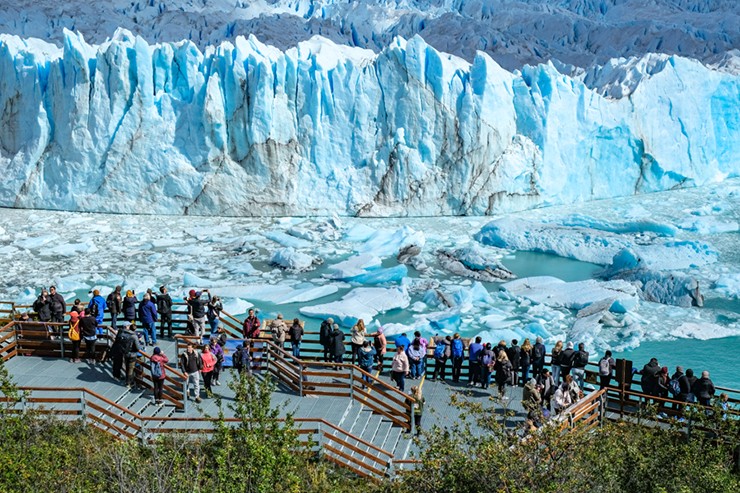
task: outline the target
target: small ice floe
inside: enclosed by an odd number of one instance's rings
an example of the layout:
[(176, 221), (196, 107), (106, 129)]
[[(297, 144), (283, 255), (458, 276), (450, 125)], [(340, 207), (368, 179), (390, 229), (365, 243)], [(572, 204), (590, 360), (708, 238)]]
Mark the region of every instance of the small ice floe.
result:
[(501, 285), (502, 290), (512, 295), (550, 306), (579, 310), (593, 303), (604, 300), (612, 300), (610, 305), (621, 311), (635, 307), (638, 302), (638, 289), (630, 283), (622, 280), (606, 281), (589, 280), (572, 282), (566, 282), (554, 277), (545, 276), (518, 279)]
[(740, 273), (724, 274), (714, 282), (713, 288), (729, 298), (736, 299), (740, 298)]
[(405, 287), (381, 288), (362, 287), (354, 289), (348, 293), (340, 300), (324, 304), (304, 307), (300, 308), (300, 313), (309, 317), (323, 319), (331, 317), (338, 323), (349, 328), (361, 318), (368, 324), (380, 313), (395, 309), (408, 307), (410, 303), (410, 298)]
[(324, 262), (320, 258), (314, 257), (297, 251), (291, 247), (287, 247), (276, 250), (271, 257), (270, 264), (291, 272), (304, 272), (312, 270)]
[(513, 273), (500, 264), (498, 260), (488, 255), (486, 251), (474, 244), (453, 250), (447, 250), (441, 249), (437, 251), (437, 258), (443, 268), (454, 274), (486, 282), (497, 282), (503, 280), (510, 280), (516, 277)]
[(674, 272), (663, 272), (649, 269), (641, 257), (629, 249), (622, 249), (614, 258), (611, 265), (602, 273), (603, 277), (610, 280), (620, 279), (630, 282), (639, 288), (641, 297), (648, 301), (685, 307), (698, 306), (703, 306), (703, 296), (700, 291), (699, 284), (697, 280), (687, 275)]

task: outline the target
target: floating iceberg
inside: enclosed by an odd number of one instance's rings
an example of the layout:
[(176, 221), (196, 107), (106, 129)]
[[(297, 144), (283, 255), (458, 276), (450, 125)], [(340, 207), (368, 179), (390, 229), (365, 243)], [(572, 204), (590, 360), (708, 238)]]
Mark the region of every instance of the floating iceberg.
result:
[(305, 272), (312, 269), (317, 265), (323, 262), (319, 259), (297, 251), (291, 247), (276, 249), (271, 258), (270, 263), (288, 271), (295, 272)]
[(450, 251), (442, 249), (438, 250), (437, 257), (442, 267), (454, 274), (474, 279), (479, 281), (494, 282), (513, 279), (517, 277), (502, 265), (498, 260), (493, 258), (481, 248), (474, 244), (469, 246)]
[(332, 316), (337, 323), (349, 328), (361, 318), (368, 324), (380, 313), (395, 309), (408, 307), (410, 303), (410, 298), (405, 288), (399, 288), (357, 288), (352, 290), (340, 300), (320, 305), (302, 307), (299, 311), (308, 317), (325, 319)]
[[(610, 265), (615, 255), (625, 248), (631, 249), (641, 257), (646, 267), (657, 270), (690, 268), (717, 262), (718, 252), (705, 242), (651, 237), (644, 235), (657, 229), (652, 222), (635, 223), (630, 226), (638, 236), (633, 236), (585, 227), (570, 227), (557, 224), (545, 224), (507, 217), (489, 222), (475, 235), (475, 239), (486, 245), (515, 250), (536, 251), (603, 265)], [(636, 228), (641, 224), (643, 228)]]
[(571, 282), (566, 282), (556, 278), (547, 276), (523, 278), (502, 284), (501, 289), (511, 295), (528, 299), (537, 303), (542, 303), (552, 307), (562, 307), (570, 309), (579, 310), (593, 303), (609, 300), (609, 306), (616, 304), (621, 312), (625, 306), (633, 309), (638, 303), (638, 289), (628, 282), (618, 280), (602, 282), (594, 280)]

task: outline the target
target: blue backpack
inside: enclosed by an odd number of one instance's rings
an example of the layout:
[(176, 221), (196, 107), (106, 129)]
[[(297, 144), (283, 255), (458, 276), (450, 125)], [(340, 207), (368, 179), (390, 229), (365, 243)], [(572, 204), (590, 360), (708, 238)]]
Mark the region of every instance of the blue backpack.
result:
[(452, 344), (452, 356), (455, 357), (462, 357), (463, 355), (464, 348), (463, 343), (461, 339), (453, 339)]
[(442, 359), (444, 356), (445, 350), (445, 346), (442, 342), (438, 342), (435, 347), (433, 355), (435, 359)]
[(162, 368), (160, 362), (156, 361), (152, 361), (150, 366), (151, 370), (151, 374), (153, 379), (161, 379), (162, 375)]

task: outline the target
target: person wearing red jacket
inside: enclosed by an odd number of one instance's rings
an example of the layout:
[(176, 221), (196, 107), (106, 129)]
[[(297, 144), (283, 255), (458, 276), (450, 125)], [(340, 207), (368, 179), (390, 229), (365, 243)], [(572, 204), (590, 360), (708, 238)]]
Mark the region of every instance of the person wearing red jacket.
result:
[(164, 404), (162, 399), (163, 385), (166, 378), (165, 370), (165, 366), (169, 361), (166, 355), (163, 353), (159, 347), (154, 347), (153, 354), (151, 357), (151, 363), (153, 368), (155, 362), (159, 364), (160, 371), (160, 375), (156, 377), (154, 369), (152, 372), (153, 390), (154, 396), (153, 398), (156, 405), (161, 406)]

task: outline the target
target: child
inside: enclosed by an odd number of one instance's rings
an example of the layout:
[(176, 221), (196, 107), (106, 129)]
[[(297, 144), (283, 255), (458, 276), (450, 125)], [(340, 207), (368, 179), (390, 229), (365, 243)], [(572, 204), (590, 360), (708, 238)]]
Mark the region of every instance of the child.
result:
[(414, 410), (414, 424), (416, 431), (416, 436), (419, 436), (421, 432), (421, 422), (425, 400), (422, 394), (421, 386), (413, 386), (411, 389), (411, 396), (415, 399)]

